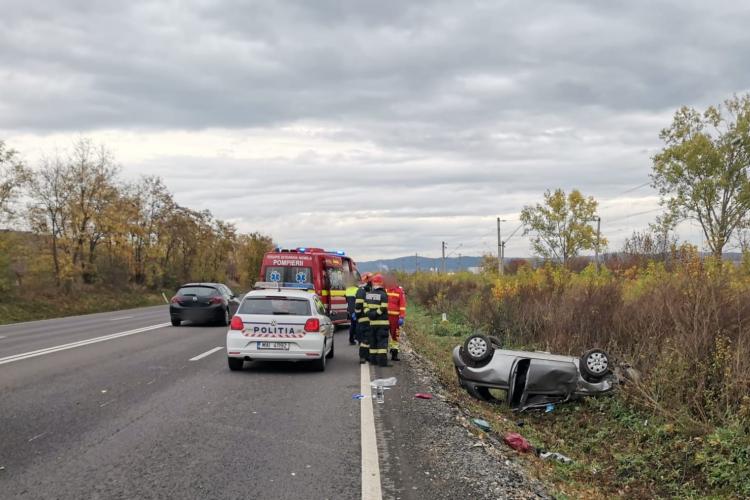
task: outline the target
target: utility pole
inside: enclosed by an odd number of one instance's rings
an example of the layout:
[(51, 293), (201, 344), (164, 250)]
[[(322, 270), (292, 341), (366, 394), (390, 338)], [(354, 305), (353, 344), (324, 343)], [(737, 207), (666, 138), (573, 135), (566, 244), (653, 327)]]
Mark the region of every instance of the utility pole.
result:
[(596, 215), (597, 226), (597, 230), (595, 255), (597, 274), (600, 270), (599, 248), (600, 246), (600, 233), (601, 217)]
[(445, 255), (446, 247), (446, 242), (442, 240), (442, 270), (443, 274), (446, 274), (446, 259)]
[(501, 222), (506, 221), (497, 216), (497, 229), (498, 251), (498, 271), (500, 275), (504, 275), (503, 256), (503, 243), (501, 237)]

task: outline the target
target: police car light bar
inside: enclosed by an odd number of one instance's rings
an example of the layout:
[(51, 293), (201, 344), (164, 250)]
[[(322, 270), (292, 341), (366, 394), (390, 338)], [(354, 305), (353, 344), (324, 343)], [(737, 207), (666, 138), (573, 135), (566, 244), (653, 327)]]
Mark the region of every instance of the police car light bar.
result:
[(254, 289), (268, 289), (275, 290), (279, 291), (283, 289), (306, 290), (310, 290), (314, 289), (314, 285), (311, 283), (299, 283), (259, 281), (254, 284)]

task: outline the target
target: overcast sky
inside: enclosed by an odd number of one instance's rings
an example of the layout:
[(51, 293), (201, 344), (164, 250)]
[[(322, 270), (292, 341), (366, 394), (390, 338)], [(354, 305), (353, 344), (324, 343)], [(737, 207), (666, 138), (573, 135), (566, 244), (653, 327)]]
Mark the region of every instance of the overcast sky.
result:
[[(750, 4), (734, 1), (692, 1), (564, 2), (351, 0), (128, 2), (3, 0), (0, 10), (0, 136), (32, 165), (43, 155), (69, 147), (76, 137), (88, 136), (112, 149), (128, 179), (144, 174), (160, 174), (180, 203), (234, 222), (242, 230), (268, 233), (284, 246), (312, 245), (344, 249), (360, 260), (415, 254), (438, 256), (443, 239), (451, 252), (476, 255), (496, 249), (496, 216), (502, 216), (505, 235), (515, 229), (520, 208), (540, 201), (546, 188), (579, 189), (601, 201), (602, 231), (616, 251), (633, 229), (644, 228), (656, 214), (658, 198), (646, 184), (660, 129), (668, 125), (675, 109), (684, 104), (701, 108), (750, 89)], [(508, 244), (506, 256), (529, 255), (529, 243), (519, 232)], [(699, 243), (697, 226), (683, 225), (680, 236)]]

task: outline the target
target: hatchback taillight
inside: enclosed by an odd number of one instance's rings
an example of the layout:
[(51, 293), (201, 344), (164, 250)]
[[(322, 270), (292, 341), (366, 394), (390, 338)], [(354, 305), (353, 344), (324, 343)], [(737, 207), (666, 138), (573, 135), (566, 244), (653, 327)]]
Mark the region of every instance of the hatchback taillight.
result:
[(311, 318), (306, 321), (306, 322), (304, 326), (304, 330), (310, 332), (318, 332), (320, 329), (320, 323), (319, 319), (315, 318)]
[(179, 297), (177, 296), (175, 296), (171, 298), (171, 302), (172, 304), (179, 303)]
[(240, 330), (240, 331), (244, 329), (244, 323), (240, 317), (238, 316), (234, 316), (231, 321), (230, 324), (230, 329), (233, 330)]
[(210, 304), (221, 304), (223, 303), (223, 299), (220, 297), (211, 297), (209, 301)]

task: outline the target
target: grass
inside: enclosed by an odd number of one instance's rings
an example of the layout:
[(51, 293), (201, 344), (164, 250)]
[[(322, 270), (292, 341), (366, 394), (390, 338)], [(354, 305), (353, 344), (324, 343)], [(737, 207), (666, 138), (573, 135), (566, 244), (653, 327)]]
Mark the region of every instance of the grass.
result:
[(408, 338), (414, 349), (432, 363), (438, 377), (458, 404), (468, 408), (478, 417), (486, 419), (497, 433), (519, 432), (537, 447), (562, 453), (574, 459), (574, 464), (568, 465), (543, 461), (530, 454), (521, 457), (536, 475), (552, 484), (557, 498), (750, 498), (750, 441), (746, 428), (739, 426), (716, 427), (709, 433), (700, 433), (649, 413), (634, 404), (627, 390), (557, 406), (551, 414), (538, 411), (514, 413), (505, 407), (492, 405), (472, 399), (458, 384), (451, 358), (452, 349), (461, 343), (470, 330), (461, 315), (451, 315), (449, 323), (441, 323), (439, 316), (412, 303), (409, 307)]
[(70, 294), (62, 293), (51, 295), (37, 295), (26, 297), (5, 296), (0, 304), (0, 324), (5, 324), (102, 312), (164, 304), (161, 294), (150, 291), (136, 290), (128, 290), (96, 289), (92, 288)]

